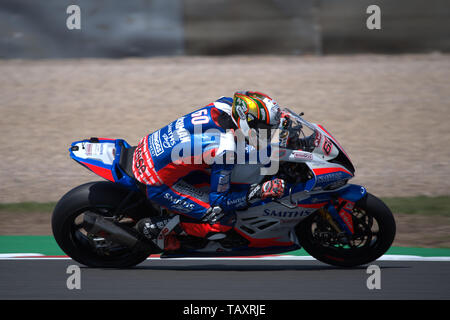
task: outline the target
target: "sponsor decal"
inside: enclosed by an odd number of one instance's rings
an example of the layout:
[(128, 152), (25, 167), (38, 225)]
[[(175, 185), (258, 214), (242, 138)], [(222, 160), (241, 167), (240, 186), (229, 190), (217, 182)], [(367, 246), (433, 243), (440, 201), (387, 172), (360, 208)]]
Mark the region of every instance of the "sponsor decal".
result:
[(185, 116), (182, 117), (176, 120), (175, 125), (175, 139), (181, 140), (179, 141), (182, 143), (191, 141), (190, 140), (190, 134), (188, 130), (186, 130), (184, 126), (184, 122)]
[(149, 139), (150, 141), (151, 150), (153, 150), (153, 154), (156, 156), (157, 156), (161, 155), (164, 151), (164, 149), (161, 142), (160, 134), (160, 130), (157, 131), (150, 135)]
[(153, 169), (153, 166), (150, 154), (152, 148), (154, 148), (150, 145), (148, 145), (150, 135), (142, 139), (139, 143), (134, 153), (133, 160), (133, 172), (136, 178), (141, 182), (145, 184), (156, 185), (161, 185), (161, 181), (157, 174)]
[(243, 197), (235, 199), (228, 200), (227, 203), (228, 206), (233, 206), (238, 205), (244, 203), (246, 203), (246, 196), (243, 196)]
[(209, 195), (206, 193), (183, 181), (181, 180), (172, 186), (174, 190), (182, 194), (185, 194), (193, 197), (207, 203), (209, 202)]
[(235, 106), (236, 111), (241, 119), (246, 119), (246, 117), (245, 113), (247, 112), (248, 108), (246, 104), (241, 98), (237, 98), (236, 101), (236, 108)]
[(322, 149), (325, 155), (327, 156), (331, 153), (333, 146), (333, 144), (329, 138), (325, 136), (325, 139), (323, 144)]
[(293, 151), (292, 154), (293, 158), (297, 159), (308, 160), (313, 160), (313, 156), (312, 154), (308, 152), (298, 151)]
[(87, 156), (91, 156), (92, 154), (92, 144), (87, 144), (85, 148), (85, 151)]
[(175, 140), (173, 130), (173, 125), (172, 123), (168, 125), (167, 129), (167, 133), (162, 134), (162, 139), (163, 139), (162, 143), (164, 148), (167, 149), (168, 149), (175, 145)]
[(167, 200), (171, 203), (170, 207), (178, 211), (186, 213), (191, 211), (193, 210), (195, 206), (194, 204), (182, 199), (173, 197), (170, 193), (165, 193), (163, 198)]
[(99, 156), (103, 155), (103, 144), (101, 143), (87, 143), (85, 146), (85, 152), (87, 156)]
[(220, 174), (218, 182), (217, 192), (225, 192), (229, 190), (230, 180), (231, 172), (229, 171), (221, 171)]
[(336, 172), (334, 173), (330, 173), (317, 176), (317, 183), (328, 183), (336, 181), (342, 179), (344, 174), (341, 172)]
[(300, 210), (286, 211), (282, 211), (266, 209), (265, 208), (263, 216), (268, 216), (276, 217), (289, 218), (295, 218), (309, 215), (310, 214), (310, 210)]
[[(354, 207), (355, 203), (347, 200), (341, 210), (339, 211), (339, 215), (346, 225), (353, 235), (354, 231), (352, 214), (351, 214)], [(339, 202), (344, 201), (346, 200), (339, 200), (341, 201)]]
[(341, 210), (339, 213), (340, 216), (351, 232), (353, 235), (354, 231), (352, 217), (353, 216), (344, 210)]
[(142, 140), (137, 147), (135, 151), (134, 157), (135, 163), (134, 162), (135, 167), (136, 168), (140, 176), (141, 175), (145, 172), (147, 168), (146, 169), (145, 161), (142, 156), (144, 145), (144, 141)]

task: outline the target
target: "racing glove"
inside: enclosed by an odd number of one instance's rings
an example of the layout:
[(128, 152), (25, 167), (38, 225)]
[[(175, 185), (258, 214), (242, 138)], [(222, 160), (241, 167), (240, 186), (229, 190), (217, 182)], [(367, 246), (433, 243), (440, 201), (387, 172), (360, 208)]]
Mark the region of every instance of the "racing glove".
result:
[(269, 198), (279, 198), (283, 196), (285, 187), (285, 183), (283, 179), (277, 179), (270, 180), (258, 185), (251, 187), (247, 196), (247, 200), (250, 204), (254, 200), (259, 198), (263, 200)]

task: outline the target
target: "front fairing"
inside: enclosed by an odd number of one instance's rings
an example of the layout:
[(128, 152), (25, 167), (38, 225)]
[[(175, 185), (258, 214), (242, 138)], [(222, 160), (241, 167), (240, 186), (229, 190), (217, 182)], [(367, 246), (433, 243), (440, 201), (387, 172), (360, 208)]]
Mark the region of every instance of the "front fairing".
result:
[(310, 140), (311, 149), (307, 151), (283, 149), (279, 151), (281, 161), (302, 162), (306, 164), (313, 176), (304, 184), (304, 191), (321, 190), (319, 189), (328, 190), (335, 189), (340, 187), (353, 177), (355, 169), (349, 157), (342, 147), (337, 141), (323, 126), (308, 122), (298, 115), (288, 109), (282, 111), (291, 118), (295, 120), (297, 124), (301, 125), (300, 135)]
[(321, 125), (315, 124), (311, 124), (314, 126), (320, 140), (319, 144), (315, 148), (313, 152), (322, 157), (323, 160), (342, 165), (346, 169), (353, 175), (355, 171), (354, 167), (348, 155), (343, 148), (333, 136)]
[(302, 134), (306, 135), (304, 131), (309, 129), (314, 135), (314, 148), (311, 152), (321, 159), (325, 161), (336, 162), (341, 162), (345, 166), (347, 170), (354, 174), (355, 169), (348, 155), (343, 148), (339, 143), (323, 126), (319, 124), (311, 123), (307, 121), (295, 113), (287, 108), (283, 109), (283, 113), (288, 115), (298, 123), (302, 125)]

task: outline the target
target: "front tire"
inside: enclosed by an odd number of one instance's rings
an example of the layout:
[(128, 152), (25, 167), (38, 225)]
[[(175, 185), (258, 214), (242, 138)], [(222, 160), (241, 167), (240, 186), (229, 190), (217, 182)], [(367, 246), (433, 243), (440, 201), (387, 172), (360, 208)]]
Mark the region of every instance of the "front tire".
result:
[[(344, 239), (333, 233), (333, 229), (317, 211), (298, 225), (296, 229), (296, 233), (302, 247), (312, 256), (320, 261), (331, 265), (343, 267), (353, 267), (369, 263), (376, 260), (388, 250), (394, 241), (396, 230), (396, 226), (394, 218), (391, 211), (380, 199), (369, 193), (367, 193), (362, 199), (356, 202), (352, 217), (355, 229), (355, 233), (351, 241), (341, 241), (336, 239)], [(326, 237), (323, 236), (328, 233)]]
[[(83, 214), (87, 212), (91, 212), (107, 217), (111, 217), (121, 202), (128, 194), (129, 191), (111, 182), (95, 182), (82, 185), (73, 189), (63, 196), (57, 204), (52, 215), (52, 229), (55, 240), (63, 251), (74, 260), (89, 267), (122, 268), (134, 266), (144, 261), (152, 252), (152, 250), (132, 249), (125, 247), (106, 241), (103, 243), (100, 235), (92, 235), (86, 232), (83, 228)], [(133, 219), (129, 219), (127, 226), (131, 227), (133, 223)], [(104, 244), (105, 248), (100, 247)]]

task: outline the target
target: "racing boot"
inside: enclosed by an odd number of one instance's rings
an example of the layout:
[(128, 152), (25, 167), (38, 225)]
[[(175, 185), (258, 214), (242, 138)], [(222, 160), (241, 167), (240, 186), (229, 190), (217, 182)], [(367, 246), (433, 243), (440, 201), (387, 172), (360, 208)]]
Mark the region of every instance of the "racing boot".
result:
[[(183, 229), (188, 235), (206, 239), (208, 240), (215, 241), (223, 239), (226, 237), (226, 232), (232, 229), (230, 221), (228, 221), (227, 225), (222, 225), (220, 222), (221, 219), (225, 217), (225, 213), (220, 207), (216, 206), (208, 209), (201, 221), (193, 222), (180, 222)], [(230, 216), (229, 220), (233, 220), (234, 216)]]
[[(183, 232), (181, 227), (178, 222), (179, 218), (178, 217), (172, 218), (154, 217), (150, 217), (139, 220), (135, 227), (140, 234), (144, 236), (146, 240), (152, 241), (154, 243), (163, 250), (174, 251), (180, 249), (180, 243), (178, 239), (177, 240), (177, 235)], [(169, 226), (170, 223), (173, 226)], [(176, 221), (172, 220), (176, 219)]]

